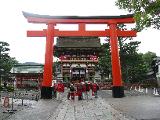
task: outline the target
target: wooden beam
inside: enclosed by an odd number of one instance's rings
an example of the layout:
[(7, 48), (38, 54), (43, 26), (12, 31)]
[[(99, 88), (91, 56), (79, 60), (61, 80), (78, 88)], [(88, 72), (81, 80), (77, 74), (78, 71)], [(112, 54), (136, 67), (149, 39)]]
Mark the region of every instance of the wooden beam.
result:
[[(104, 31), (60, 31), (56, 29), (54, 31), (54, 37), (59, 37), (59, 36), (63, 37), (68, 36), (88, 36), (103, 37), (109, 37), (110, 35), (109, 31), (111, 30), (108, 29)], [(117, 30), (117, 35), (120, 37), (136, 37), (136, 34), (138, 32), (133, 30), (129, 31), (125, 31)], [(46, 37), (46, 30), (42, 30), (44, 31), (27, 31), (27, 37)]]
[(38, 31), (27, 31), (27, 37), (46, 37), (46, 31), (40, 31), (36, 30)]

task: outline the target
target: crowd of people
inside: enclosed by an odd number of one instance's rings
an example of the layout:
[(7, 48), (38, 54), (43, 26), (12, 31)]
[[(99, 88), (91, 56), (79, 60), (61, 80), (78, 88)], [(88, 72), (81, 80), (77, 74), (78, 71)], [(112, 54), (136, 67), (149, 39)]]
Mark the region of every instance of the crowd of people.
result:
[[(77, 83), (69, 83), (67, 86), (67, 99), (70, 100), (75, 100), (76, 96), (78, 99), (79, 100), (91, 99), (93, 97), (97, 98), (98, 97), (97, 92), (99, 89), (99, 87), (97, 83), (95, 82), (91, 83), (93, 82), (81, 82)], [(54, 85), (53, 88), (53, 97), (57, 99), (58, 100), (62, 100), (62, 94), (64, 93), (65, 89), (65, 87), (63, 83), (61, 82), (63, 81), (60, 81)]]

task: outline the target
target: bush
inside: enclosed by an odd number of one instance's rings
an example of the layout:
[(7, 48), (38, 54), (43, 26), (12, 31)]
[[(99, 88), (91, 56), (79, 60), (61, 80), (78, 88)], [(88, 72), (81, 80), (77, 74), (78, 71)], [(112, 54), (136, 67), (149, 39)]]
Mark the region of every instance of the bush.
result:
[(7, 91), (9, 92), (13, 92), (14, 91), (14, 87), (12, 86), (7, 86)]

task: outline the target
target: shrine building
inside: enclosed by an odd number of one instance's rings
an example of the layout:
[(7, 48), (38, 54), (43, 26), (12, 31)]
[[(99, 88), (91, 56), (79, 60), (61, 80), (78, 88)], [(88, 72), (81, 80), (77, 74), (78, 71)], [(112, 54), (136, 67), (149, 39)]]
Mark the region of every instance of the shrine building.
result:
[(93, 81), (95, 78), (95, 67), (98, 63), (98, 57), (101, 50), (100, 38), (96, 37), (58, 37), (57, 40), (56, 47), (55, 45), (55, 50), (56, 54), (59, 59), (61, 70), (62, 77), (64, 81), (78, 82), (85, 81)]
[(11, 72), (11, 73), (14, 77), (15, 78), (14, 82), (15, 82), (14, 84), (16, 88), (21, 89), (40, 89), (43, 78), (43, 66), (45, 65), (39, 64), (16, 64), (18, 65), (14, 65), (10, 72)]

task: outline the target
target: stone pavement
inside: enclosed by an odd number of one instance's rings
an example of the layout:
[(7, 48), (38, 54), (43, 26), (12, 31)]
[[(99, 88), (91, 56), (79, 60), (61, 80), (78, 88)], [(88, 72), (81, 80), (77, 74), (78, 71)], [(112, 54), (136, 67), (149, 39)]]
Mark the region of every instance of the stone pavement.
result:
[(121, 113), (115, 110), (101, 98), (97, 98), (96, 100), (95, 98), (91, 100), (73, 101), (65, 100), (63, 104), (60, 105), (58, 110), (56, 112), (57, 114), (50, 117), (48, 120), (131, 120), (131, 118), (128, 118), (126, 117)]
[[(13, 104), (14, 102), (13, 107), (12, 109), (11, 99), (10, 97), (10, 101), (9, 104), (10, 102), (9, 108), (7, 107), (8, 108), (4, 108), (2, 104), (2, 100), (1, 99), (0, 106), (0, 120), (6, 120), (9, 116), (13, 115), (13, 113), (9, 113), (13, 111), (15, 113), (20, 112), (18, 111), (24, 110), (30, 108), (36, 104), (37, 104), (37, 102), (32, 100), (24, 100), (23, 102), (23, 106), (22, 104), (22, 100), (20, 99), (14, 99)], [(2, 113), (5, 111), (6, 111), (6, 113)]]
[(115, 109), (119, 111), (120, 111), (127, 116), (133, 117), (134, 119), (139, 120), (160, 120), (160, 95), (158, 96), (153, 95), (153, 89), (150, 89), (147, 94), (145, 93), (140, 93), (136, 91), (125, 91), (125, 93), (126, 97), (122, 98), (112, 98), (112, 91), (108, 90), (106, 92), (106, 90), (99, 92), (99, 95), (105, 100)]
[(41, 100), (35, 105), (29, 108), (19, 111), (14, 114), (10, 115), (7, 120), (133, 120), (133, 118), (130, 118), (125, 116), (121, 113), (111, 107), (105, 100), (100, 97), (95, 99), (95, 98), (88, 100), (83, 100), (79, 101), (77, 100), (73, 101), (71, 100), (67, 100), (66, 97), (63, 97), (63, 99), (61, 102), (56, 100)]

